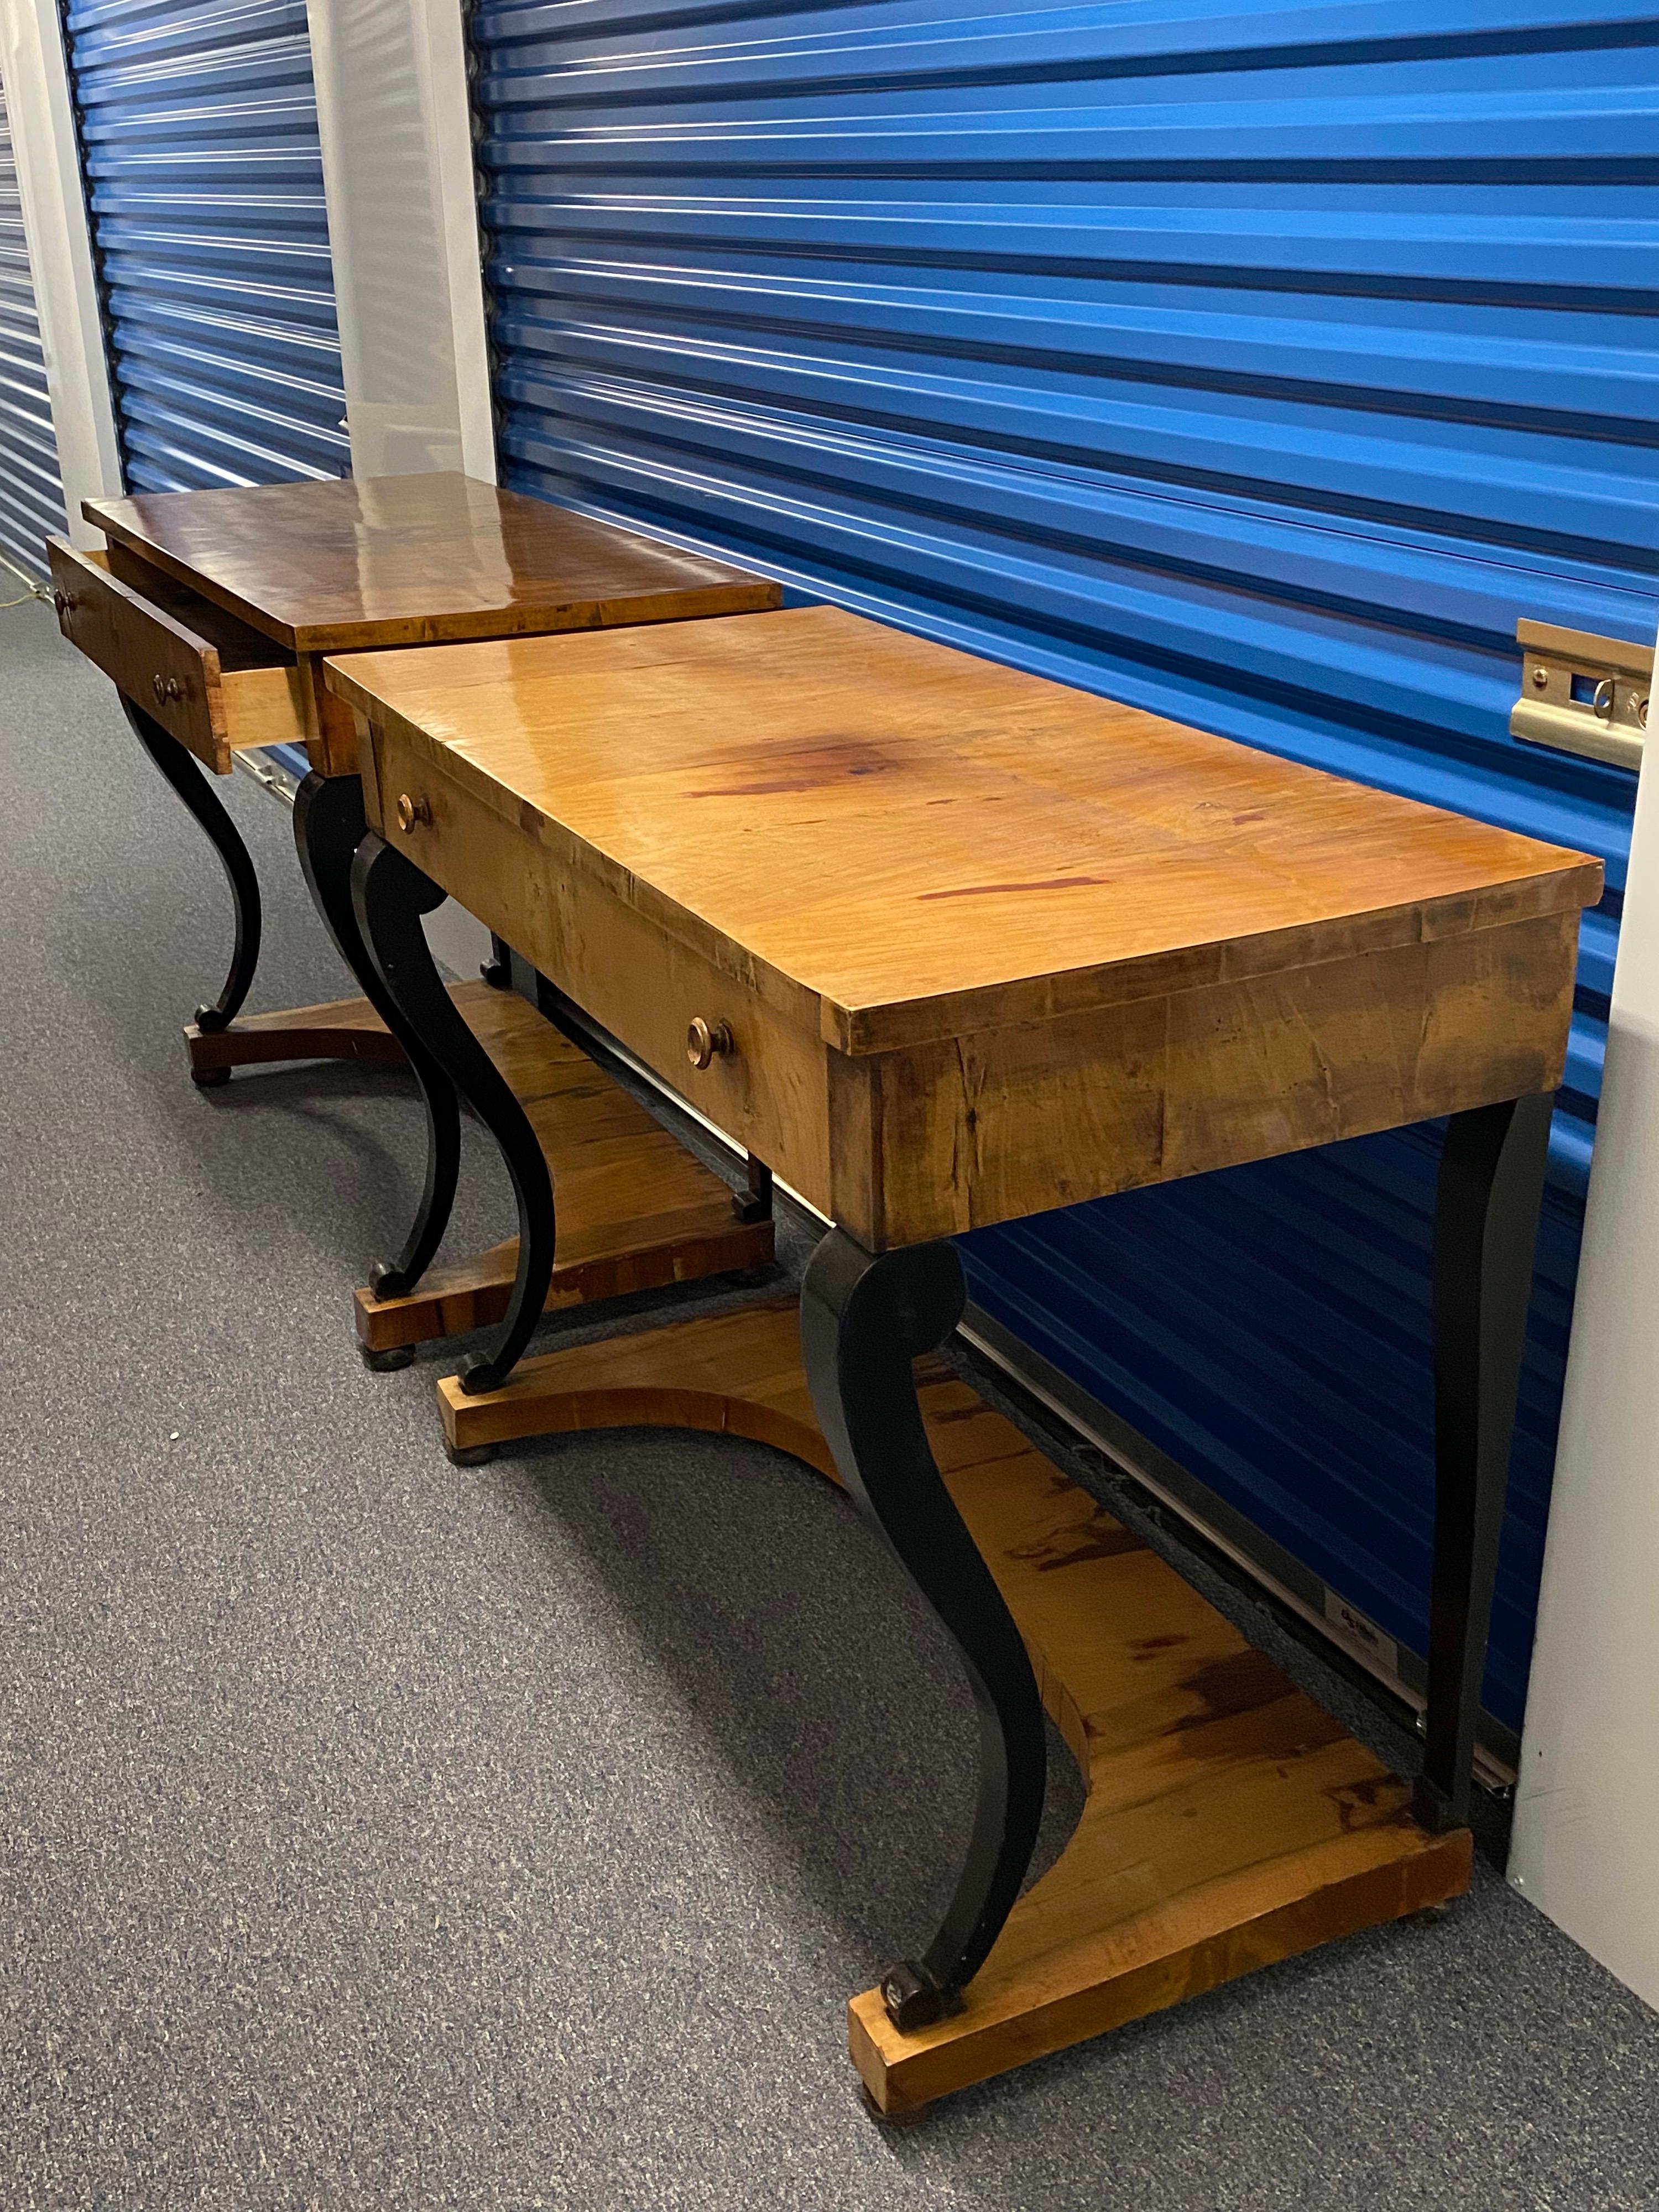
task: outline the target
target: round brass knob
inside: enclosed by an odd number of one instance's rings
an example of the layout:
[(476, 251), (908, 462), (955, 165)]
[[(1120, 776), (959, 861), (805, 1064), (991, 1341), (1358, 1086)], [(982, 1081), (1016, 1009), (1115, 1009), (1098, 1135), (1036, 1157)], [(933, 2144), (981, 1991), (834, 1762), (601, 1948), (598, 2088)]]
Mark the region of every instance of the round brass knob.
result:
[(400, 828), (405, 834), (410, 833), (417, 823), (430, 824), (432, 817), (429, 801), (423, 797), (417, 799), (406, 793), (398, 795), (396, 804), (397, 818)]
[(736, 1048), (729, 1025), (722, 1020), (711, 1024), (702, 1017), (696, 1017), (689, 1023), (686, 1042), (688, 1060), (694, 1067), (705, 1070), (715, 1057), (732, 1054)]
[(177, 677), (164, 677), (158, 672), (153, 678), (154, 694), (158, 703), (171, 700), (178, 700), (182, 695), (182, 687)]

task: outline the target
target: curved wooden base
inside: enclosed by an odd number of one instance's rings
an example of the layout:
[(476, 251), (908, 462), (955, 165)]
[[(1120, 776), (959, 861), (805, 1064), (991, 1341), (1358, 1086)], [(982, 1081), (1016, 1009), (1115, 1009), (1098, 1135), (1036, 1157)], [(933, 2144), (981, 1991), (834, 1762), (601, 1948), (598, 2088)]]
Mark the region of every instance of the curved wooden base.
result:
[[(547, 1302), (549, 1310), (768, 1265), (774, 1255), (774, 1223), (738, 1219), (732, 1192), (631, 1096), (516, 994), (471, 981), (451, 986), (453, 997), (526, 1109), (547, 1156), (558, 1202), (558, 1255)], [(517, 1239), (509, 1239), (466, 1260), (430, 1268), (411, 1295), (380, 1300), (365, 1286), (355, 1291), (356, 1325), (362, 1348), (371, 1359), (492, 1325), (506, 1312), (516, 1267)], [(346, 1059), (402, 1064), (404, 1055), (365, 997), (251, 1017), (216, 1035), (185, 1029), (193, 1079), (222, 1079), (233, 1066), (306, 1059)]]
[[(1047, 1705), (1090, 1787), (1085, 1813), (1061, 1856), (1017, 1905), (958, 2014), (919, 2033), (898, 2034), (873, 1989), (851, 2001), (848, 2046), (866, 2087), (882, 2113), (905, 2118), (933, 2100), (1342, 1935), (1439, 1905), (1467, 1888), (1472, 1856), (1468, 1830), (1432, 1837), (1410, 1819), (1407, 1788), (1307, 1698), (1146, 1546), (1069, 1480), (939, 1360), (917, 1365), (922, 1413), (945, 1479), (1024, 1635)], [(795, 1304), (788, 1298), (527, 1360), (502, 1390), (467, 1398), (450, 1377), (438, 1385), (446, 1437), (453, 1450), (471, 1451), (513, 1438), (629, 1425), (670, 1425), (744, 1436), (775, 1445), (834, 1479), (800, 1367)]]
[(305, 1060), (345, 1059), (402, 1063), (405, 1056), (366, 998), (357, 998), (240, 1018), (222, 1031), (207, 1033), (191, 1023), (183, 1031), (191, 1075), (196, 1079), (239, 1066)]
[[(732, 1192), (631, 1095), (518, 994), (477, 981), (452, 986), (452, 996), (521, 1103), (542, 1146), (555, 1186), (558, 1249), (545, 1309), (550, 1310), (769, 1264), (774, 1252), (774, 1224), (738, 1220)], [(380, 1300), (364, 1286), (355, 1293), (356, 1328), (363, 1351), (371, 1357), (491, 1326), (507, 1311), (516, 1267), (517, 1239), (509, 1239), (463, 1261), (431, 1267), (409, 1296)]]

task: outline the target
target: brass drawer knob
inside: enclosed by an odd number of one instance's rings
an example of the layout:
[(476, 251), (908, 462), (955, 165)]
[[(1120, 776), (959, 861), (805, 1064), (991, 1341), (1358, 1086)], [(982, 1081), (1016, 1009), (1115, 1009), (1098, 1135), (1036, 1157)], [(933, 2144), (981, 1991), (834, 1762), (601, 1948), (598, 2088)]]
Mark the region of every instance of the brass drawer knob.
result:
[(695, 1068), (706, 1069), (715, 1057), (732, 1054), (736, 1045), (728, 1024), (722, 1020), (711, 1024), (702, 1017), (693, 1018), (689, 1025), (686, 1042), (688, 1060)]
[(157, 703), (177, 700), (183, 696), (183, 688), (178, 677), (164, 677), (159, 672), (153, 677), (153, 690)]
[(417, 823), (429, 825), (433, 820), (429, 801), (423, 797), (417, 799), (406, 793), (398, 795), (396, 804), (396, 813), (399, 827), (406, 834), (410, 833)]

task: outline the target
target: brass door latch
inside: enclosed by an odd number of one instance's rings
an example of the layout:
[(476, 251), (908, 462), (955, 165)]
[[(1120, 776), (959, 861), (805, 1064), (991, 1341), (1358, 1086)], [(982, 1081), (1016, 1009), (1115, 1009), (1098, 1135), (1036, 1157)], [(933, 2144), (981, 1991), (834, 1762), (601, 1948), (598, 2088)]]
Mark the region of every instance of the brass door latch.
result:
[(1522, 618), (1517, 624), (1517, 637), (1524, 650), (1522, 690), (1510, 718), (1510, 732), (1518, 739), (1631, 769), (1640, 768), (1655, 653), (1651, 647)]

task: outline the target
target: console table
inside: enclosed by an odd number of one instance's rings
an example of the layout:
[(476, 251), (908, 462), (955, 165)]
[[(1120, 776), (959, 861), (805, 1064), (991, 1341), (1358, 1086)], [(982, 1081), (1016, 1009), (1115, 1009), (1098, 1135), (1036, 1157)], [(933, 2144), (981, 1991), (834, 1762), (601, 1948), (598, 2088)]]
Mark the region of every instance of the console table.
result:
[[(357, 716), (368, 830), (353, 866), (353, 897), (371, 954), (403, 1016), (496, 1133), (514, 1184), (521, 1227), (513, 1303), (495, 1340), (438, 1387), (448, 1444), (465, 1461), (511, 1437), (643, 1419), (763, 1437), (847, 1485), (957, 1641), (980, 1715), (978, 1802), (955, 1895), (934, 1937), (850, 2004), (850, 2046), (871, 2099), (888, 2117), (1338, 1934), (1441, 1905), (1467, 1884), (1471, 1755), (1553, 1091), (1564, 1066), (1580, 908), (1599, 896), (1599, 864), (820, 607), (723, 621), (333, 660), (326, 685)], [(1414, 1788), (1391, 1776), (937, 1360), (965, 1298), (952, 1232), (1174, 1177), (1443, 1115), (1449, 1117), (1436, 1229), (1437, 1504), (1426, 1764)], [(555, 1261), (555, 1196), (541, 1147), (436, 976), (419, 922), (451, 892), (738, 1143), (762, 1155), (830, 1222), (794, 1308), (778, 1300), (519, 1364)], [(1088, 1778), (1088, 1809), (1061, 1859), (1021, 1899), (1043, 1797), (1045, 1702)]]
[[(441, 473), (85, 501), (82, 514), (106, 534), (107, 550), (85, 553), (54, 539), (49, 550), (62, 631), (116, 684), (134, 733), (213, 844), (232, 888), (236, 934), (225, 987), (185, 1031), (192, 1079), (204, 1089), (224, 1085), (234, 1066), (322, 1057), (417, 1061), (431, 1121), (430, 1170), (420, 1208), (398, 1257), (380, 1263), (355, 1300), (360, 1346), (372, 1366), (404, 1364), (419, 1342), (489, 1323), (506, 1310), (517, 1257), (510, 1244), (431, 1271), (453, 1199), (460, 1129), (454, 1094), (412, 1038), (365, 957), (350, 904), (349, 868), (365, 828), (353, 717), (322, 683), (323, 655), (344, 650), (651, 623), (776, 607), (778, 587), (742, 571), (461, 475)], [(518, 996), (463, 985), (456, 1004), (531, 1112), (547, 1155), (572, 1199), (572, 1230), (547, 1295), (557, 1305), (767, 1263), (773, 1249), (767, 1179), (758, 1170), (738, 1200), (620, 1087)], [(362, 996), (239, 1019), (257, 968), (262, 921), (258, 881), (246, 848), (203, 770), (226, 775), (240, 750), (302, 744), (311, 767), (293, 810), (298, 856), (314, 902)]]

